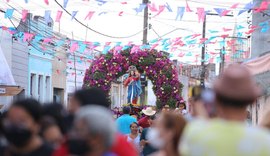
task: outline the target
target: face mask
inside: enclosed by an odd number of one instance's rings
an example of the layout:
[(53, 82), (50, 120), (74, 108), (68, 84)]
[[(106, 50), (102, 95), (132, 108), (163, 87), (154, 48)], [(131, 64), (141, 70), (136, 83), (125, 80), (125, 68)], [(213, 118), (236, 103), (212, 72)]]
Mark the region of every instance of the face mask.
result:
[(160, 149), (163, 147), (164, 147), (164, 140), (160, 137), (160, 133), (158, 129), (154, 128), (153, 128), (149, 129), (149, 130), (147, 134), (147, 139), (151, 145), (155, 148)]
[(4, 134), (9, 143), (19, 148), (24, 146), (27, 145), (27, 144), (31, 138), (32, 134), (31, 131), (23, 126), (18, 125), (14, 124), (8, 124), (10, 125), (6, 125), (2, 128), (4, 129)]
[(88, 145), (85, 140), (79, 139), (69, 139), (67, 143), (68, 145), (68, 147), (70, 154), (77, 155), (83, 155), (90, 151), (90, 149)]

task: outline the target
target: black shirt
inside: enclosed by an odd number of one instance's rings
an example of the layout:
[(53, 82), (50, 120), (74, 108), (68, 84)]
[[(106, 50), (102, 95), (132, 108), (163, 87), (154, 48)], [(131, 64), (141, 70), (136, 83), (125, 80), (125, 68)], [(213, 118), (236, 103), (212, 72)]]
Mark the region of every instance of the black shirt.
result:
[[(147, 156), (159, 150), (153, 147), (149, 144), (146, 144), (143, 149), (143, 152), (142, 152), (144, 156)], [(149, 129), (149, 128), (144, 128), (146, 129), (143, 129), (140, 140), (146, 140), (147, 142), (146, 135), (147, 137), (147, 133)]]
[(43, 143), (40, 147), (35, 150), (31, 152), (22, 154), (18, 153), (13, 152), (15, 151), (11, 151), (7, 148), (3, 148), (5, 149), (0, 150), (0, 155), (3, 156), (51, 156), (53, 152), (53, 148), (52, 148), (47, 144)]

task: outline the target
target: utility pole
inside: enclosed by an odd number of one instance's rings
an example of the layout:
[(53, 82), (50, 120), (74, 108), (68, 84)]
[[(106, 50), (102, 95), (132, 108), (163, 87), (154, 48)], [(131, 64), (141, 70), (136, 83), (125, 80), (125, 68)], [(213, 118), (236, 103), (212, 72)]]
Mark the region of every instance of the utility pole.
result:
[[(145, 7), (144, 11), (144, 15), (143, 30), (143, 41), (142, 39), (143, 44), (147, 44), (148, 27), (148, 7)], [(141, 79), (145, 81), (145, 82), (142, 86), (142, 93), (140, 97), (140, 101), (143, 106), (145, 103), (145, 96), (146, 92), (145, 90), (147, 83), (146, 77), (144, 73), (142, 73), (141, 78)], [(148, 5), (149, 1), (150, 0), (142, 0), (142, 2), (143, 4)]]
[(220, 66), (219, 73), (222, 73), (224, 69), (225, 63), (225, 53), (224, 55), (225, 49), (225, 38), (223, 38), (224, 45), (223, 46), (220, 52), (220, 56), (221, 60)]
[[(206, 45), (204, 41), (202, 48), (201, 55), (201, 65), (202, 71), (201, 69), (200, 83), (201, 87), (205, 87), (205, 75), (206, 71), (205, 58), (205, 47)], [(203, 28), (202, 34), (202, 38), (205, 38), (206, 34), (205, 35), (206, 27), (206, 20), (207, 15), (218, 16), (220, 15), (218, 14), (210, 13), (206, 13), (204, 17)], [(225, 55), (220, 54), (222, 60), (225, 60)], [(231, 17), (234, 15), (226, 15), (225, 16)], [(224, 68), (224, 61), (222, 61), (223, 62), (222, 64)], [(224, 48), (225, 51), (225, 47), (222, 48), (222, 49)]]
[[(201, 55), (201, 66), (202, 70), (201, 71), (200, 82), (200, 86), (204, 88), (205, 86), (205, 74), (206, 70), (205, 61), (205, 45), (206, 47), (205, 41), (202, 46)], [(205, 38), (206, 22), (206, 15), (205, 13), (203, 24), (202, 38), (204, 39)]]
[[(147, 40), (148, 30), (148, 7), (145, 7), (144, 12), (144, 16), (143, 31), (143, 44), (147, 44)], [(149, 0), (143, 0), (142, 3), (147, 5), (149, 2)]]
[[(74, 50), (73, 54), (73, 58), (74, 64), (73, 63), (74, 66), (74, 70), (75, 74), (74, 77), (75, 75), (74, 81), (75, 79), (75, 90), (77, 90), (77, 75), (76, 62), (76, 54), (74, 53), (76, 53)], [(72, 40), (74, 40), (73, 31), (72, 33)]]

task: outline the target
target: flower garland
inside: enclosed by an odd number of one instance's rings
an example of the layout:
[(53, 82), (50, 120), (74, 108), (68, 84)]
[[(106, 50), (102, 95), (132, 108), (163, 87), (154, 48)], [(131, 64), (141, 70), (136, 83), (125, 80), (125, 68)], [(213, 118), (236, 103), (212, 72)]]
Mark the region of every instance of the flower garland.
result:
[(127, 49), (116, 53), (112, 51), (106, 54), (107, 55), (102, 55), (93, 61), (89, 69), (86, 71), (84, 79), (84, 88), (95, 87), (101, 88), (103, 90), (109, 95), (110, 90), (112, 81), (122, 76), (127, 72), (128, 68), (132, 65), (136, 66), (139, 71), (144, 71), (147, 77), (152, 81), (153, 85), (153, 90), (160, 104), (163, 105), (167, 104), (171, 107), (175, 107), (177, 101), (182, 100), (181, 93), (182, 85), (178, 79), (178, 74), (176, 69), (172, 62), (161, 52), (154, 50), (138, 50), (135, 52), (131, 53), (131, 48)]

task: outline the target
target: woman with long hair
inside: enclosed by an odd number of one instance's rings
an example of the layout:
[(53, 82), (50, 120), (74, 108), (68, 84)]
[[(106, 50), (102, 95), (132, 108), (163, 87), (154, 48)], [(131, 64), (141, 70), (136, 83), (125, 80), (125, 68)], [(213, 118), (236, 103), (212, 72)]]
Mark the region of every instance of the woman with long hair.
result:
[(156, 148), (160, 150), (152, 155), (156, 156), (178, 156), (178, 145), (180, 141), (183, 131), (186, 125), (186, 122), (184, 118), (180, 115), (176, 113), (170, 112), (165, 112), (160, 115), (160, 117), (156, 120), (155, 124), (155, 128), (154, 126), (150, 131), (148, 136), (150, 144)]

